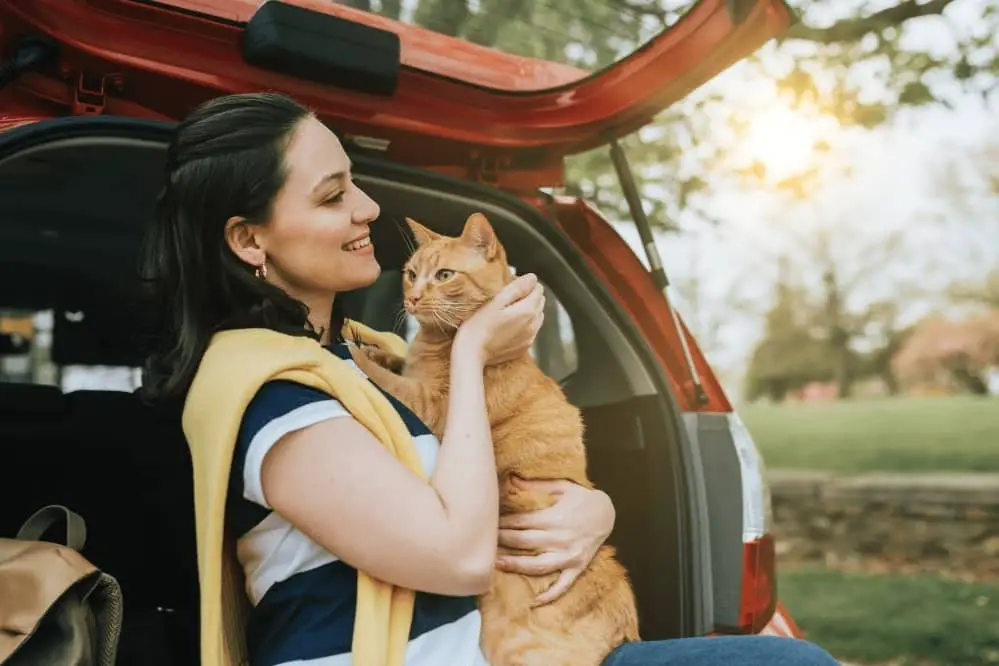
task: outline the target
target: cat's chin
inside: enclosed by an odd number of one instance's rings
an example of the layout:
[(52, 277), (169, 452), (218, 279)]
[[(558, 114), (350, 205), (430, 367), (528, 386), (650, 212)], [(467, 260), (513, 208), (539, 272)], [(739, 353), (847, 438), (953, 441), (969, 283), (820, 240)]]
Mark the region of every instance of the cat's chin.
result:
[(463, 316), (458, 317), (452, 312), (450, 317), (435, 316), (432, 308), (414, 311), (407, 307), (406, 312), (415, 319), (422, 329), (428, 329), (438, 333), (453, 336), (461, 325), (488, 301), (481, 303), (470, 303), (450, 304), (441, 310), (447, 311), (452, 308), (460, 310)]
[(422, 316), (418, 315), (413, 315), (422, 330), (428, 330), (443, 335), (451, 336), (455, 335), (458, 329), (457, 326), (443, 323), (432, 316)]

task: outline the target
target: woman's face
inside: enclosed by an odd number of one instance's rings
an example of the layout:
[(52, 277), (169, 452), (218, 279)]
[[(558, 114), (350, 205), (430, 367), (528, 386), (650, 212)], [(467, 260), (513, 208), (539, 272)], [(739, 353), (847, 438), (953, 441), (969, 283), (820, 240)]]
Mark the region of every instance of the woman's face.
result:
[(248, 263), (256, 267), (266, 261), (266, 279), (310, 307), (315, 316), (325, 317), (336, 293), (368, 286), (378, 278), (380, 271), (369, 236), (369, 226), (380, 214), (379, 206), (353, 182), (350, 161), (337, 137), (315, 118), (309, 117), (299, 124), (285, 152), (286, 183), (274, 201), (271, 219), (264, 225), (240, 225), (243, 230), (229, 229), (230, 246)]

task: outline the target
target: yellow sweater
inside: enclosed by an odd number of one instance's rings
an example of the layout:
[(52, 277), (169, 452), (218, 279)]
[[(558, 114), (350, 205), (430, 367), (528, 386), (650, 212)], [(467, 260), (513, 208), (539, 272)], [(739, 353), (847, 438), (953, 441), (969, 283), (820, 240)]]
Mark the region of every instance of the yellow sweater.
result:
[[(263, 383), (275, 379), (292, 380), (326, 392), (335, 398), (409, 469), (424, 477), (416, 448), (400, 416), (378, 389), (342, 360), (311, 339), (286, 335), (263, 329), (244, 329), (217, 333), (212, 339), (189, 392), (183, 412), (183, 427), (193, 460), (201, 620), (201, 653), (203, 666), (236, 666), (245, 662), (244, 627), (237, 611), (248, 603), (234, 560), (232, 547), (224, 537), (226, 494), (237, 434), (245, 408)], [(392, 586), (359, 571), (355, 626), (352, 643), (353, 666), (402, 666), (412, 619), (414, 592)], [(404, 356), (407, 344), (398, 336), (376, 332), (355, 322), (348, 322), (344, 335)]]

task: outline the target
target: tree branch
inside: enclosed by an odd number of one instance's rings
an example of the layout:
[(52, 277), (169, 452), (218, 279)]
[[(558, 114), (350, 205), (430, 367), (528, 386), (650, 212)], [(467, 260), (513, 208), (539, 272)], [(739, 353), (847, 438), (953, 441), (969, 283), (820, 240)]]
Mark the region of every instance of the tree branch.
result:
[(926, 2), (919, 2), (915, 0), (903, 0), (898, 4), (859, 18), (843, 19), (826, 28), (815, 28), (802, 23), (795, 24), (780, 40), (804, 40), (829, 45), (851, 43), (857, 42), (866, 35), (873, 32), (879, 32), (889, 27), (897, 27), (909, 20), (925, 16), (942, 15), (944, 10), (956, 0), (930, 0)]

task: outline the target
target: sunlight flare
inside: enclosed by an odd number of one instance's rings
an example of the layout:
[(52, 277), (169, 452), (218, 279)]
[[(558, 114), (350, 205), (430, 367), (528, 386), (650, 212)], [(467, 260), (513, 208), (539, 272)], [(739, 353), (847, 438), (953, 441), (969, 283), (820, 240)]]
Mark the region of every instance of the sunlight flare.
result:
[(778, 182), (798, 175), (812, 167), (823, 152), (822, 148), (826, 143), (831, 130), (823, 119), (779, 105), (772, 105), (754, 114), (747, 125), (745, 137), (742, 143), (745, 158), (749, 163), (762, 167), (764, 179)]

